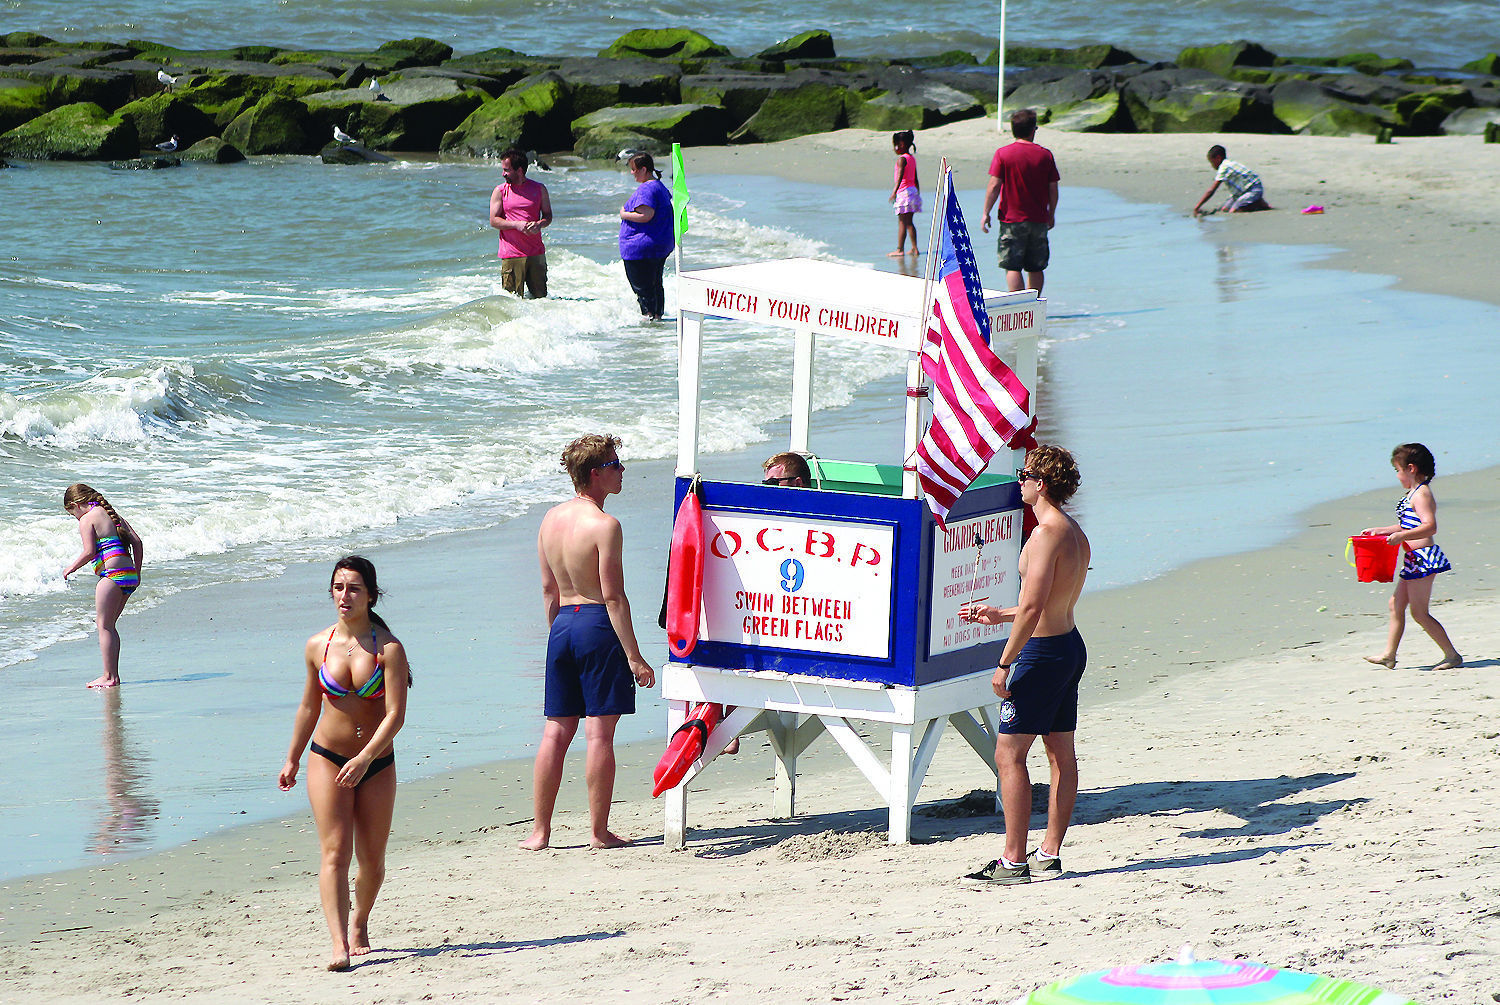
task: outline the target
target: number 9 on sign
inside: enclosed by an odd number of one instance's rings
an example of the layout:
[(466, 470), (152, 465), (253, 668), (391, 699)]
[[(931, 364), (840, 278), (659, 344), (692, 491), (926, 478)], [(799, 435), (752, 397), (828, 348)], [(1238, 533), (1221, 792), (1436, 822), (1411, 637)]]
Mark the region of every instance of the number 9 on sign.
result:
[(785, 592), (794, 593), (800, 590), (804, 582), (805, 573), (803, 564), (799, 561), (794, 559), (787, 559), (780, 565), (780, 572), (782, 579), (780, 586)]

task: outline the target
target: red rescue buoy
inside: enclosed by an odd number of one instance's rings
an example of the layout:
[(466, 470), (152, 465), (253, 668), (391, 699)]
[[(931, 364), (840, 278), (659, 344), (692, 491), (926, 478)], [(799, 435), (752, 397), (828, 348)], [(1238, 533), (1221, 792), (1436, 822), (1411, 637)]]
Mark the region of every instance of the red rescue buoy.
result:
[(678, 784), (705, 748), (708, 737), (723, 716), (723, 705), (704, 702), (695, 706), (684, 723), (674, 733), (664, 754), (653, 773), (654, 782), (653, 797), (657, 797)]
[(702, 594), (705, 544), (701, 510), (695, 484), (684, 497), (676, 517), (669, 559), (666, 614), (666, 628), (671, 652), (678, 657), (685, 657), (692, 652), (698, 639)]

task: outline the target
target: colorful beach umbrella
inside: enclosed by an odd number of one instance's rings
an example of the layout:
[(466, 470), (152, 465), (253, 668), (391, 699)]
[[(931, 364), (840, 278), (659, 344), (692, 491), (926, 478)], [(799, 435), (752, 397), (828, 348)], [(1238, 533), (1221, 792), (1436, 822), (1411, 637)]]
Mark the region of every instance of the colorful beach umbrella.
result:
[(1289, 969), (1280, 969), (1248, 961), (1198, 960), (1187, 950), (1174, 962), (1114, 968), (1064, 980), (1037, 990), (1018, 1001), (1016, 1005), (1104, 1005), (1118, 1003), (1149, 1005), (1314, 1005), (1421, 1005), (1409, 999), (1365, 984), (1329, 978)]

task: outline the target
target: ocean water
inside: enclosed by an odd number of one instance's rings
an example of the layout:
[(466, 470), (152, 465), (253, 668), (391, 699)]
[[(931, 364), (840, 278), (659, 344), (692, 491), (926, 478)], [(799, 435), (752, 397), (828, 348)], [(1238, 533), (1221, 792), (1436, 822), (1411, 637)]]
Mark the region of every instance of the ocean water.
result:
[[(221, 47), (253, 43), (308, 48), (358, 48), (419, 34), (447, 42), (461, 53), (503, 46), (538, 55), (592, 55), (632, 28), (680, 26), (696, 29), (740, 55), (748, 55), (804, 29), (826, 28), (841, 55), (924, 55), (957, 48), (983, 55), (995, 46), (999, 27), (999, 3), (977, 5), (959, 0), (886, 0), (874, 6), (826, 0), (809, 0), (792, 6), (771, 0), (736, 0), (727, 7), (669, 0), (643, 5), (625, 0), (365, 0), (357, 5), (324, 0), (127, 0), (83, 7), (72, 0), (0, 0), (0, 33), (21, 28), (79, 40), (147, 38), (182, 47)], [(1103, 5), (1085, 0), (1011, 0), (1007, 6), (1007, 38), (1015, 44), (1070, 46), (1108, 41), (1147, 59), (1171, 59), (1183, 46), (1250, 38), (1281, 54), (1323, 54), (1372, 51), (1411, 58), (1420, 65), (1454, 67), (1500, 47), (1500, 27), (1490, 0), (1382, 0), (1376, 3), (1342, 0), (1129, 0)]]
[[(485, 215), (494, 166), (409, 161), (376, 171), (336, 172), (309, 158), (259, 161), (229, 171), (183, 170), (127, 178), (90, 165), (43, 165), (8, 173), (6, 195), (32, 208), (31, 224), (8, 235), (24, 253), (0, 262), (0, 549), (9, 559), (0, 570), (0, 669), (88, 627), (77, 615), (82, 591), (58, 576), (80, 546), (59, 501), (63, 486), (81, 480), (106, 492), (150, 544), (148, 603), (210, 578), (273, 574), (287, 562), (320, 554), (348, 531), (352, 511), (377, 543), (499, 522), (537, 501), (542, 471), (552, 474), (559, 428), (608, 426), (628, 432), (631, 457), (661, 456), (674, 444), (675, 328), (641, 324), (616, 256), (614, 213), (634, 185), (622, 171), (600, 170), (536, 172), (550, 184), (557, 221), (549, 230), (552, 300), (524, 302), (501, 292)], [(750, 378), (768, 335), (761, 333), (729, 344), (704, 432), (710, 450), (742, 446), (784, 408), (775, 380)], [(693, 252), (698, 263), (824, 253), (825, 244), (781, 227), (735, 218), (738, 200), (704, 191), (694, 206)], [(835, 403), (890, 361), (856, 363), (854, 350), (833, 348), (822, 401)], [(636, 392), (613, 400), (598, 396), (599, 374)], [(85, 221), (72, 208), (92, 203)]]

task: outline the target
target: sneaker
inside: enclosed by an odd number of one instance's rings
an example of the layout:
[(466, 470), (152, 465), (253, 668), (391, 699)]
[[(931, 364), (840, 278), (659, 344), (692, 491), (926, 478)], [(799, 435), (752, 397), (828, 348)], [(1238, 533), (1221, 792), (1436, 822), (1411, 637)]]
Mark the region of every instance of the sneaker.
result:
[(1043, 857), (1038, 849), (1032, 851), (1028, 856), (1027, 861), (1032, 877), (1038, 881), (1043, 881), (1055, 878), (1061, 875), (1063, 871), (1060, 857), (1050, 858)]
[(1005, 865), (998, 860), (993, 860), (978, 871), (964, 876), (968, 880), (1005, 885), (1031, 883), (1030, 867), (1024, 862), (1018, 865)]

